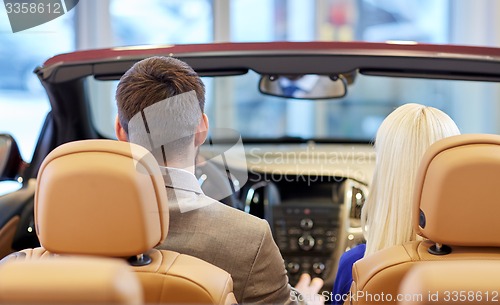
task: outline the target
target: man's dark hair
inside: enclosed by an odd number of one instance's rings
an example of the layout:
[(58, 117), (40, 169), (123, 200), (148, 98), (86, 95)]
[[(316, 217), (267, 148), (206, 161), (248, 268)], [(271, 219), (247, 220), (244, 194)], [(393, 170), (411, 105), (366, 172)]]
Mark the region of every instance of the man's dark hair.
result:
[(128, 125), (131, 118), (153, 104), (174, 96), (191, 91), (195, 91), (202, 114), (204, 112), (205, 96), (205, 90), (204, 85), (197, 73), (188, 65), (184, 62), (171, 57), (165, 57), (155, 56), (138, 62), (122, 76), (119, 82), (116, 93), (116, 98), (118, 109), (118, 114), (119, 122), (128, 135)]

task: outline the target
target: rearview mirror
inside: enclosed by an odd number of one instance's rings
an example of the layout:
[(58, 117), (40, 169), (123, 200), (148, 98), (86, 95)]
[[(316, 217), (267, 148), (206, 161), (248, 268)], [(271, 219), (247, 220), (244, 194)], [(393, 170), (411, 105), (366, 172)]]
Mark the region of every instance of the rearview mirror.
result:
[(17, 144), (14, 138), (7, 134), (0, 134), (0, 181), (10, 180), (14, 180), (19, 175), (19, 171), (23, 163), (23, 161)]
[(341, 98), (347, 94), (347, 79), (342, 75), (335, 75), (331, 76), (323, 75), (308, 74), (304, 75), (263, 75), (260, 80), (259, 85), (259, 90), (264, 94), (286, 98), (303, 99), (322, 99)]

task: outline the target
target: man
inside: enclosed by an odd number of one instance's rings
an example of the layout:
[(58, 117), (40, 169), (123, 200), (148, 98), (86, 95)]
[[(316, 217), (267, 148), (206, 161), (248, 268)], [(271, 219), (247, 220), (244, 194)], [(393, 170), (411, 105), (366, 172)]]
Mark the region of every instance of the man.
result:
[(205, 90), (202, 81), (189, 65), (183, 62), (169, 57), (152, 57), (139, 62), (123, 75), (118, 85), (116, 95), (118, 114), (115, 126), (117, 139), (139, 144), (149, 149), (158, 161), (164, 172), (165, 184), (169, 200), (170, 220), (169, 234), (165, 242), (159, 248), (196, 256), (221, 268), (232, 274), (235, 295), (239, 303), (274, 304), (287, 304), (301, 298), (319, 299), (317, 294), (323, 283), (321, 279), (311, 280), (307, 274), (297, 286), (304, 294), (297, 298), (296, 292), (290, 287), (281, 255), (273, 239), (268, 223), (263, 220), (234, 209), (204, 195), (194, 174), (196, 156), (200, 145), (205, 141), (209, 124), (207, 116), (203, 113), (205, 100)]

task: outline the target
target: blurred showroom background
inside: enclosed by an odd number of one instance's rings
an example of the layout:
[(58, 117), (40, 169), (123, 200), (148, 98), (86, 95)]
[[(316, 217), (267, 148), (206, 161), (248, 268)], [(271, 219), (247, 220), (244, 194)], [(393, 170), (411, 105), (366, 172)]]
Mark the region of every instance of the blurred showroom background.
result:
[[(143, 0), (81, 0), (75, 8), (63, 16), (40, 26), (13, 34), (10, 29), (4, 5), (0, 7), (0, 131), (12, 134), (18, 142), (24, 159), (29, 162), (44, 118), (49, 109), (48, 100), (36, 76), (32, 73), (33, 69), (55, 54), (77, 50), (130, 45), (230, 42), (283, 41), (348, 41), (357, 40), (381, 42), (391, 40), (415, 41), (426, 43), (474, 45), (500, 47), (500, 1), (496, 0)], [(443, 106), (466, 133), (469, 125), (479, 126), (482, 132), (500, 133), (499, 91), (497, 85), (493, 90), (473, 89), (469, 96), (453, 97), (459, 101), (451, 106)], [(487, 94), (489, 98), (478, 99), (477, 116), (462, 112), (459, 104), (472, 102), (471, 96)], [(110, 108), (109, 113), (99, 113), (95, 119), (106, 125), (112, 124), (115, 113)], [(206, 87), (209, 93), (214, 89), (214, 85), (209, 80)], [(104, 93), (112, 97), (112, 89)]]

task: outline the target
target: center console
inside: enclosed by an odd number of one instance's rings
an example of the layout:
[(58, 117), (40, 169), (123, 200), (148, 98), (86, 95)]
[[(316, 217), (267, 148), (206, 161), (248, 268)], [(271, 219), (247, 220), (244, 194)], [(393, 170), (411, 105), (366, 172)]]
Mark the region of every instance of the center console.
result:
[(265, 179), (251, 185), (246, 189), (245, 206), (245, 211), (267, 220), (271, 227), (276, 242), (284, 259), (291, 285), (295, 285), (302, 273), (308, 273), (313, 277), (321, 277), (329, 284), (333, 283), (340, 255), (347, 249), (362, 241), (360, 222), (360, 213), (367, 191), (365, 186), (351, 179), (335, 177), (323, 177), (322, 181), (303, 181), (303, 177), (287, 177), (287, 179), (275, 180), (265, 177)]
[(311, 276), (322, 276), (329, 273), (332, 267), (331, 260), (332, 254), (336, 248), (339, 234), (339, 221), (340, 207), (329, 202), (318, 202), (306, 204), (298, 202), (289, 202), (285, 205), (278, 206), (273, 208), (273, 221), (272, 226), (275, 239), (284, 259), (291, 283), (295, 283), (303, 272), (311, 274)]

